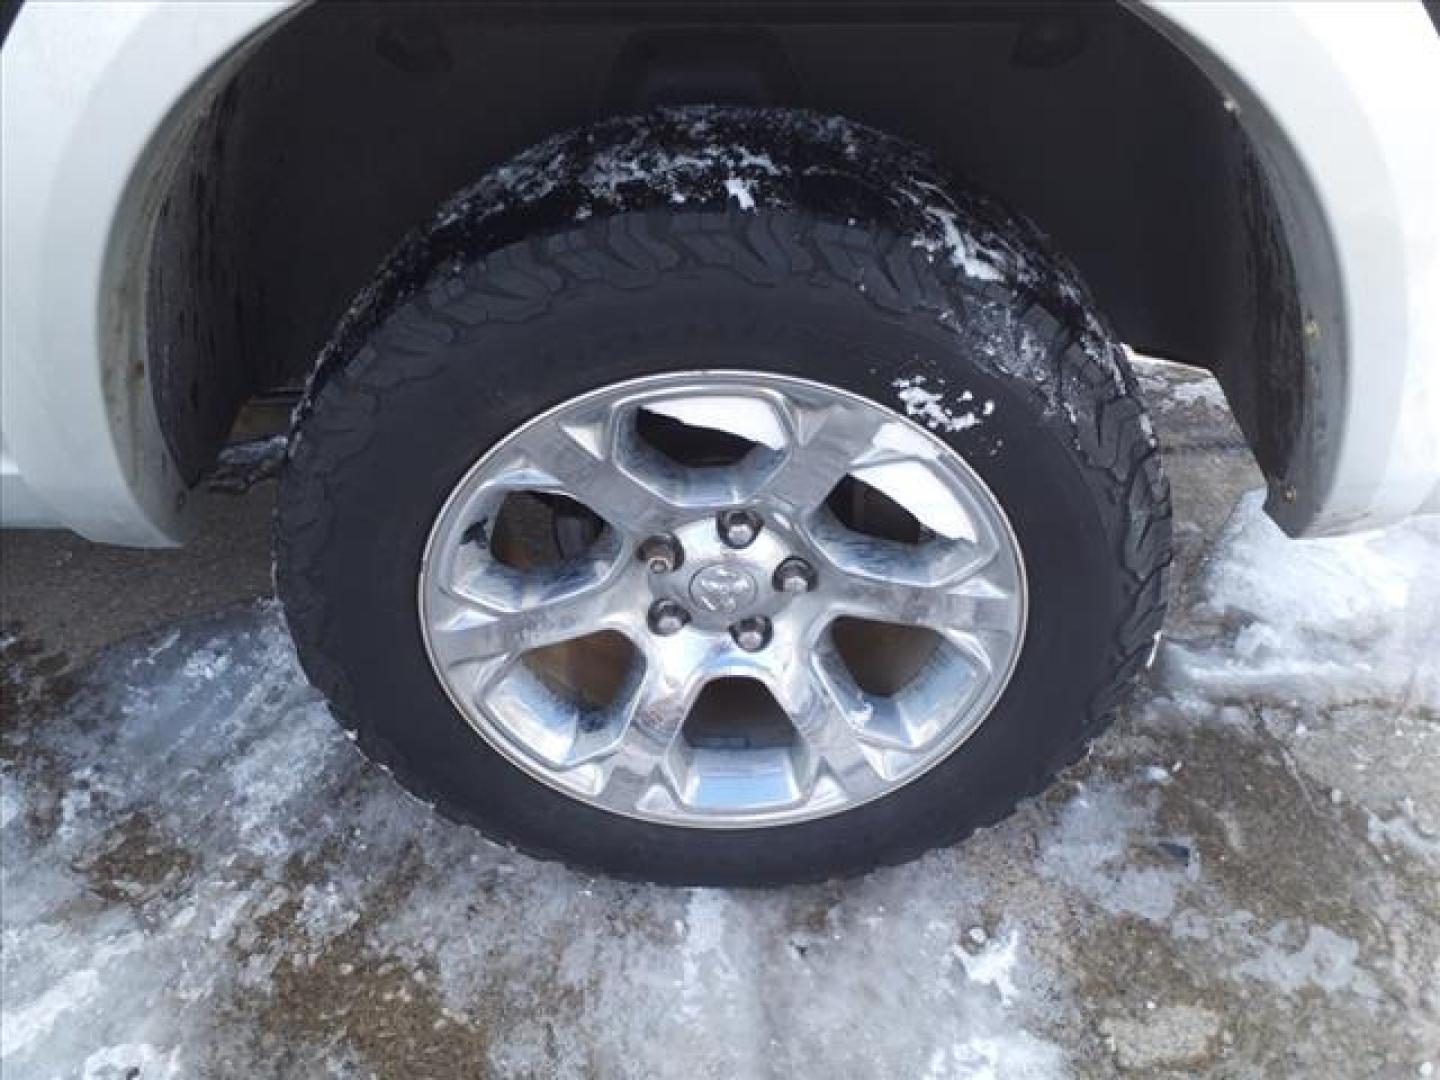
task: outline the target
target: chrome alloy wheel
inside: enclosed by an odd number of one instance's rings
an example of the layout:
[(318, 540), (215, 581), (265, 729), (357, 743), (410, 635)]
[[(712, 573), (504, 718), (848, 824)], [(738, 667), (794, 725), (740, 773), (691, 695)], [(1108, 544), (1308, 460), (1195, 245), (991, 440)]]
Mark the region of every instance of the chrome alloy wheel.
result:
[(673, 825), (724, 829), (778, 825), (843, 811), (896, 790), (948, 756), (977, 729), (1005, 688), (1020, 652), (1026, 621), (1025, 576), (1019, 547), (996, 497), (954, 450), (902, 415), (854, 394), (808, 380), (756, 372), (698, 372), (652, 376), (609, 386), (562, 403), (501, 440), (464, 475), (440, 511), (425, 548), (419, 582), (421, 629), (432, 664), (449, 696), (475, 731), (509, 760), (543, 783), (605, 811)]

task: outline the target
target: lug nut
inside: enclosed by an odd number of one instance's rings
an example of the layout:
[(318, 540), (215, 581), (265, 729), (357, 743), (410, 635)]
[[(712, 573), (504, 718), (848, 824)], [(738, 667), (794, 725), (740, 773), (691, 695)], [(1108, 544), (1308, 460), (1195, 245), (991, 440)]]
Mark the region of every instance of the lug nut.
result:
[(730, 627), (731, 636), (740, 648), (750, 652), (759, 651), (769, 643), (771, 636), (771, 625), (769, 619), (762, 617), (752, 617), (738, 621)]
[(671, 600), (661, 599), (654, 602), (649, 609), (647, 620), (651, 631), (659, 635), (668, 636), (677, 633), (690, 622), (690, 614), (679, 604)]
[(782, 561), (776, 569), (772, 580), (776, 590), (785, 593), (795, 595), (807, 592), (814, 588), (817, 580), (816, 572), (810, 564), (803, 559), (796, 557), (791, 557)]
[(760, 518), (749, 510), (728, 510), (719, 514), (717, 521), (719, 534), (723, 542), (731, 548), (743, 548), (748, 546), (754, 541), (762, 526)]
[(683, 550), (675, 537), (667, 534), (662, 534), (648, 537), (638, 546), (637, 555), (652, 574), (660, 575), (672, 572), (683, 564)]

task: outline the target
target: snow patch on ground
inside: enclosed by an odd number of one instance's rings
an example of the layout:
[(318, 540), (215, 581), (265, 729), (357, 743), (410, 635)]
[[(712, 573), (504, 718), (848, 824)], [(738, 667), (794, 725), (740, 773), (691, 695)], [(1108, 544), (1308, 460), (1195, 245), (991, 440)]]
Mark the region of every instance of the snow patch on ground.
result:
[(9, 756), (0, 760), (7, 795), (20, 804), (6, 828), (0, 980), (4, 1041), (0, 1061), (7, 1080), (58, 1075), (205, 1075), (263, 1057), (266, 1038), (283, 1038), (299, 1072), (322, 1069), (337, 1046), (363, 1058), (364, 1022), (333, 1013), (329, 1034), (268, 1033), (296, 988), (320, 1002), (383, 986), (387, 1011), (423, 1014), (452, 1038), (486, 1038), (489, 1069), (614, 1077), (913, 1074), (983, 1066), (997, 1075), (1061, 1076), (1065, 1056), (1042, 1034), (1028, 1029), (1045, 973), (1022, 972), (1015, 930), (956, 962), (967, 928), (977, 924), (974, 892), (949, 859), (921, 861), (838, 894), (821, 889), (768, 893), (651, 889), (585, 877), (514, 854), (431, 814), (360, 757), (303, 682), (277, 608), (267, 603), (111, 655), (66, 716), (24, 736), (51, 772), (15, 782)]
[(973, 954), (964, 950), (961, 946), (954, 946), (953, 950), (961, 962), (967, 977), (971, 982), (992, 987), (998, 992), (1002, 1003), (1008, 1005), (1016, 995), (1014, 978), (1019, 942), (1019, 931), (1011, 931), (1003, 940), (989, 942)]
[(1367, 811), (1367, 835), (1370, 842), (1378, 847), (1394, 846), (1407, 851), (1414, 855), (1426, 857), (1440, 862), (1440, 836), (1422, 826), (1416, 819), (1417, 814), (1413, 799), (1407, 797), (1400, 800), (1399, 812), (1387, 818), (1383, 818), (1372, 812)]
[(177, 1058), (177, 1053), (161, 1054), (148, 1044), (119, 1044), (99, 1049), (86, 1058), (80, 1072), (81, 1080), (180, 1080), (184, 1076)]
[(261, 481), (277, 475), (286, 455), (289, 441), (285, 433), (231, 443), (221, 449), (215, 467), (206, 479), (206, 486), (212, 490), (242, 493)]
[(1349, 701), (1397, 698), (1407, 707), (1440, 708), (1440, 581), (1434, 573), (1440, 554), (1440, 518), (1418, 518), (1385, 531), (1321, 540), (1291, 540), (1263, 513), (1263, 492), (1243, 496), (1201, 580), (1202, 601), (1194, 613), (1210, 633), (1187, 642), (1168, 643), (1164, 659), (1178, 689), (1208, 700), (1235, 699), (1281, 703), (1304, 701), (1314, 705), (1340, 705)]
[(1357, 967), (1360, 951), (1357, 943), (1325, 927), (1312, 925), (1306, 928), (1303, 942), (1296, 948), (1287, 948), (1286, 941), (1294, 929), (1283, 921), (1267, 930), (1259, 954), (1237, 966), (1238, 973), (1261, 981), (1285, 994), (1294, 994), (1311, 987), (1332, 993), (1346, 988), (1367, 997), (1375, 997), (1378, 992), (1372, 977)]
[(1195, 407), (1206, 409), (1226, 409), (1226, 401), (1223, 390), (1213, 375), (1201, 368), (1153, 357), (1143, 356), (1127, 350), (1130, 364), (1149, 407), (1165, 413)]
[(1147, 848), (1155, 848), (1161, 839), (1153, 824), (1154, 798), (1137, 799), (1133, 790), (1107, 785), (1083, 790), (1065, 806), (1056, 829), (1049, 833), (1040, 852), (1039, 869), (1042, 874), (1056, 879), (1112, 915), (1131, 915), (1149, 922), (1162, 922), (1174, 912), (1181, 887), (1198, 874), (1198, 864), (1182, 869), (1159, 862), (1138, 865), (1132, 847), (1137, 840)]

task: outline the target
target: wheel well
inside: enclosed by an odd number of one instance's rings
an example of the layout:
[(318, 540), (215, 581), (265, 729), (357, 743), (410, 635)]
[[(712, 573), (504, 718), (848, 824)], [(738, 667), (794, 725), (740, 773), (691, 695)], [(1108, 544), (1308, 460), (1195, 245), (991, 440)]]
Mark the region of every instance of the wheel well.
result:
[(655, 104), (744, 103), (800, 106), (843, 115), (924, 145), (943, 162), (1035, 220), (1076, 265), (1123, 338), (1134, 346), (1217, 369), (1266, 472), (1285, 473), (1304, 406), (1302, 317), (1294, 261), (1267, 172), (1226, 98), (1196, 65), (1147, 23), (1119, 5), (877, 4), (869, 7), (784, 3), (716, 6), (315, 3), (269, 35), (218, 92), (164, 198), (156, 221), (146, 292), (147, 341), (157, 405), (172, 453), (192, 481), (208, 465), (240, 403), (253, 391), (300, 385), (345, 309), (392, 247), (453, 191), (552, 132)]

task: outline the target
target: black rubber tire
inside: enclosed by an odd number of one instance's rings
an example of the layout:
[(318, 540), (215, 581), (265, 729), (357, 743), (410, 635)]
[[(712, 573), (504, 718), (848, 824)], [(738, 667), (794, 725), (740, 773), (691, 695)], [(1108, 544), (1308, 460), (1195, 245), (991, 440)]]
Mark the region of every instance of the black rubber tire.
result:
[[(799, 206), (742, 210), (650, 208), (560, 226), (429, 272), (421, 288), (375, 293), (302, 411), (282, 480), (277, 526), (278, 584), (303, 665), (363, 750), (435, 808), (527, 853), (621, 876), (677, 884), (769, 885), (847, 875), (906, 860), (998, 820), (1082, 753), (1149, 656), (1163, 617), (1170, 534), (1169, 498), (1156, 447), (1121, 350), (1100, 328), (1067, 267), (1040, 248), (1033, 230), (1017, 223), (1013, 241), (1066, 287), (1045, 291), (1029, 281), (977, 281), (882, 224), (841, 221)], [(650, 373), (693, 368), (756, 369), (798, 375), (836, 385), (904, 411), (895, 386), (918, 379), (940, 393), (965, 389), (996, 406), (979, 426), (939, 433), (973, 465), (1003, 504), (1024, 552), (1030, 593), (1029, 631), (1012, 682), (981, 728), (949, 758), (906, 786), (874, 803), (815, 821), (756, 830), (694, 830), (640, 822), (585, 806), (527, 777), (477, 736), (445, 696), (425, 655), (416, 607), (419, 558), (433, 520), (452, 487), (487, 447), (542, 410), (598, 386)]]

